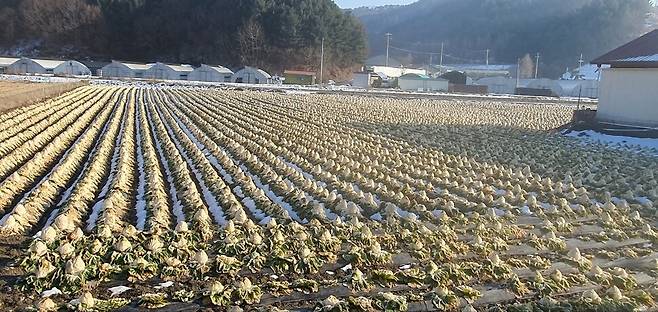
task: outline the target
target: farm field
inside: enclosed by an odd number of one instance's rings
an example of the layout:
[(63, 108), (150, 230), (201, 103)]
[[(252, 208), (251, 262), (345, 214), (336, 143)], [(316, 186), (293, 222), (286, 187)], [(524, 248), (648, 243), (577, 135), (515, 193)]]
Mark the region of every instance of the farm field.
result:
[(84, 84), (82, 83), (41, 83), (0, 81), (0, 113), (14, 109), (56, 96), (74, 89)]
[(629, 311), (653, 306), (658, 292), (658, 255), (656, 221), (658, 162), (654, 152), (637, 148), (613, 148), (549, 132), (570, 120), (573, 106), (470, 100), (400, 99), (170, 87), (84, 86), (51, 100), (0, 114), (0, 258), (0, 277), (7, 284), (2, 306), (46, 310), (106, 311), (123, 307), (125, 311), (169, 306), (172, 310), (206, 308), (266, 311), (363, 311), (502, 310), (529, 311), (533, 309)]

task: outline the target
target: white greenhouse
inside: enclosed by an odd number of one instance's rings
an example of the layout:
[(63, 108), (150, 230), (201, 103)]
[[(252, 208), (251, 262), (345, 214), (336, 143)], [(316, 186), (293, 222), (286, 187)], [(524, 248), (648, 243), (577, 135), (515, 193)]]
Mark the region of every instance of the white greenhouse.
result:
[(46, 60), (32, 59), (23, 57), (6, 68), (6, 72), (10, 74), (54, 74), (54, 70), (60, 65), (64, 63), (64, 61), (56, 60)]
[(8, 73), (7, 72), (7, 68), (19, 60), (18, 58), (4, 57), (0, 57), (0, 74)]
[(149, 69), (152, 65), (147, 64), (129, 63), (122, 62), (116, 61), (112, 61), (111, 63), (101, 68), (101, 76), (111, 78), (143, 78), (145, 71)]
[(190, 73), (194, 70), (192, 66), (188, 65), (171, 65), (158, 62), (145, 71), (144, 78), (148, 79), (163, 80), (187, 80)]
[(188, 76), (188, 80), (193, 81), (216, 82), (231, 82), (232, 75), (234, 74), (231, 70), (222, 66), (211, 66), (203, 64), (201, 66), (193, 70)]
[(235, 83), (265, 84), (272, 84), (272, 76), (263, 70), (256, 68), (248, 66), (236, 72), (232, 77), (231, 81)]
[(77, 61), (70, 60), (64, 62), (53, 69), (55, 75), (66, 76), (90, 76), (91, 72), (89, 68), (85, 65)]

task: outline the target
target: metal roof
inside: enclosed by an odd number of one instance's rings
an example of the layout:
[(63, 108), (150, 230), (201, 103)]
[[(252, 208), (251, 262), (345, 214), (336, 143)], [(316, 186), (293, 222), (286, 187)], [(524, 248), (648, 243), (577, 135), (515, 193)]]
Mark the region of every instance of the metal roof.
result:
[(120, 64), (122, 64), (127, 67), (134, 70), (146, 70), (153, 66), (155, 64), (148, 64), (130, 63), (123, 62), (117, 61), (113, 61)]
[(180, 65), (173, 65), (163, 64), (167, 66), (178, 72), (191, 72), (195, 69), (190, 65), (184, 65), (186, 64)]
[(654, 30), (632, 41), (593, 60), (591, 63), (599, 65), (605, 64), (609, 64), (615, 67), (658, 67), (658, 30)]
[(43, 68), (48, 69), (53, 69), (60, 65), (64, 63), (66, 61), (58, 60), (51, 60), (37, 59), (33, 59), (31, 60), (43, 67)]
[(8, 66), (19, 60), (19, 58), (12, 58), (4, 57), (0, 57), (0, 66)]
[(214, 66), (203, 64), (198, 68), (202, 68), (205, 67), (210, 68), (220, 73), (227, 74), (233, 74), (233, 71), (225, 67), (218, 65)]
[(247, 66), (240, 71), (253, 71), (257, 72), (263, 76), (269, 79), (270, 78), (272, 78), (270, 74), (261, 69), (253, 67)]

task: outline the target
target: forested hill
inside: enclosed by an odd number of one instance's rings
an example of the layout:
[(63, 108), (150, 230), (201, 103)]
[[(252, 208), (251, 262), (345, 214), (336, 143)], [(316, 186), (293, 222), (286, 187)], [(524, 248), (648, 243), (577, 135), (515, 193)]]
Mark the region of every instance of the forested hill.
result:
[[(393, 34), (391, 45), (409, 50), (436, 52), (440, 51), (441, 42), (445, 42), (446, 62), (485, 61), (485, 49), (490, 49), (491, 61), (498, 63), (515, 63), (518, 58), (528, 54), (540, 53), (540, 68), (546, 76), (557, 77), (568, 66), (573, 68), (582, 52), (586, 59), (592, 59), (638, 36), (647, 30), (645, 23), (650, 8), (649, 0), (421, 0), (411, 5), (382, 7), (373, 9), (357, 9), (352, 12), (361, 19), (366, 27), (371, 55), (383, 54), (385, 50), (385, 33), (389, 32)], [(428, 56), (392, 50), (392, 54), (397, 58), (419, 64), (428, 63)]]
[(344, 74), (362, 62), (366, 55), (366, 39), (361, 23), (349, 13), (339, 9), (332, 0), (81, 0), (0, 0), (0, 52), (57, 57), (79, 57), (90, 56), (94, 58), (130, 60), (149, 62), (156, 61), (179, 63), (204, 63), (231, 66), (248, 65), (257, 66), (276, 72), (289, 68), (317, 70), (322, 38), (325, 37), (325, 58), (328, 70), (334, 75)]

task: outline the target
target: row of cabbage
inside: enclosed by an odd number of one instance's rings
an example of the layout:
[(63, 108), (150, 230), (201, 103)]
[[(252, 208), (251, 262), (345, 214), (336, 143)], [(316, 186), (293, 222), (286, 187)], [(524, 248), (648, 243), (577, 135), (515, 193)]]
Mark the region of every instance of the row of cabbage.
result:
[[(580, 300), (588, 304), (651, 305), (655, 290), (642, 287), (654, 281), (655, 261), (640, 268), (623, 264), (622, 259), (655, 260), (652, 244), (658, 237), (650, 225), (654, 219), (656, 199), (655, 165), (645, 155), (616, 150), (601, 155), (601, 146), (581, 146), (572, 141), (541, 132), (564, 119), (567, 107), (415, 100), (400, 100), (330, 95), (297, 96), (270, 93), (166, 88), (86, 87), (52, 101), (59, 108), (53, 112), (38, 105), (4, 118), (0, 129), (26, 138), (0, 140), (0, 145), (13, 148), (0, 162), (6, 163), (0, 229), (5, 234), (36, 234), (21, 265), (27, 274), (20, 284), (27, 289), (42, 290), (56, 287), (74, 295), (98, 281), (123, 280), (138, 284), (160, 279), (188, 284), (205, 283), (207, 290), (161, 294), (172, 300), (208, 300), (215, 305), (257, 305), (263, 299), (292, 300), (297, 292), (314, 293), (323, 288), (349, 287), (348, 295), (319, 302), (318, 308), (391, 305), (403, 308), (414, 302), (429, 302), (438, 309), (469, 308), (493, 288), (510, 293), (512, 300), (525, 300), (569, 292), (574, 288), (588, 289)], [(569, 149), (593, 162), (586, 170), (558, 162)], [(95, 304), (92, 295), (85, 293), (80, 304), (83, 309)], [(607, 182), (605, 169), (614, 168), (617, 180)], [(628, 178), (643, 165), (642, 178)], [(26, 121), (40, 131), (31, 133)], [(533, 151), (556, 150), (558, 155)], [(58, 305), (44, 299), (43, 306)]]

